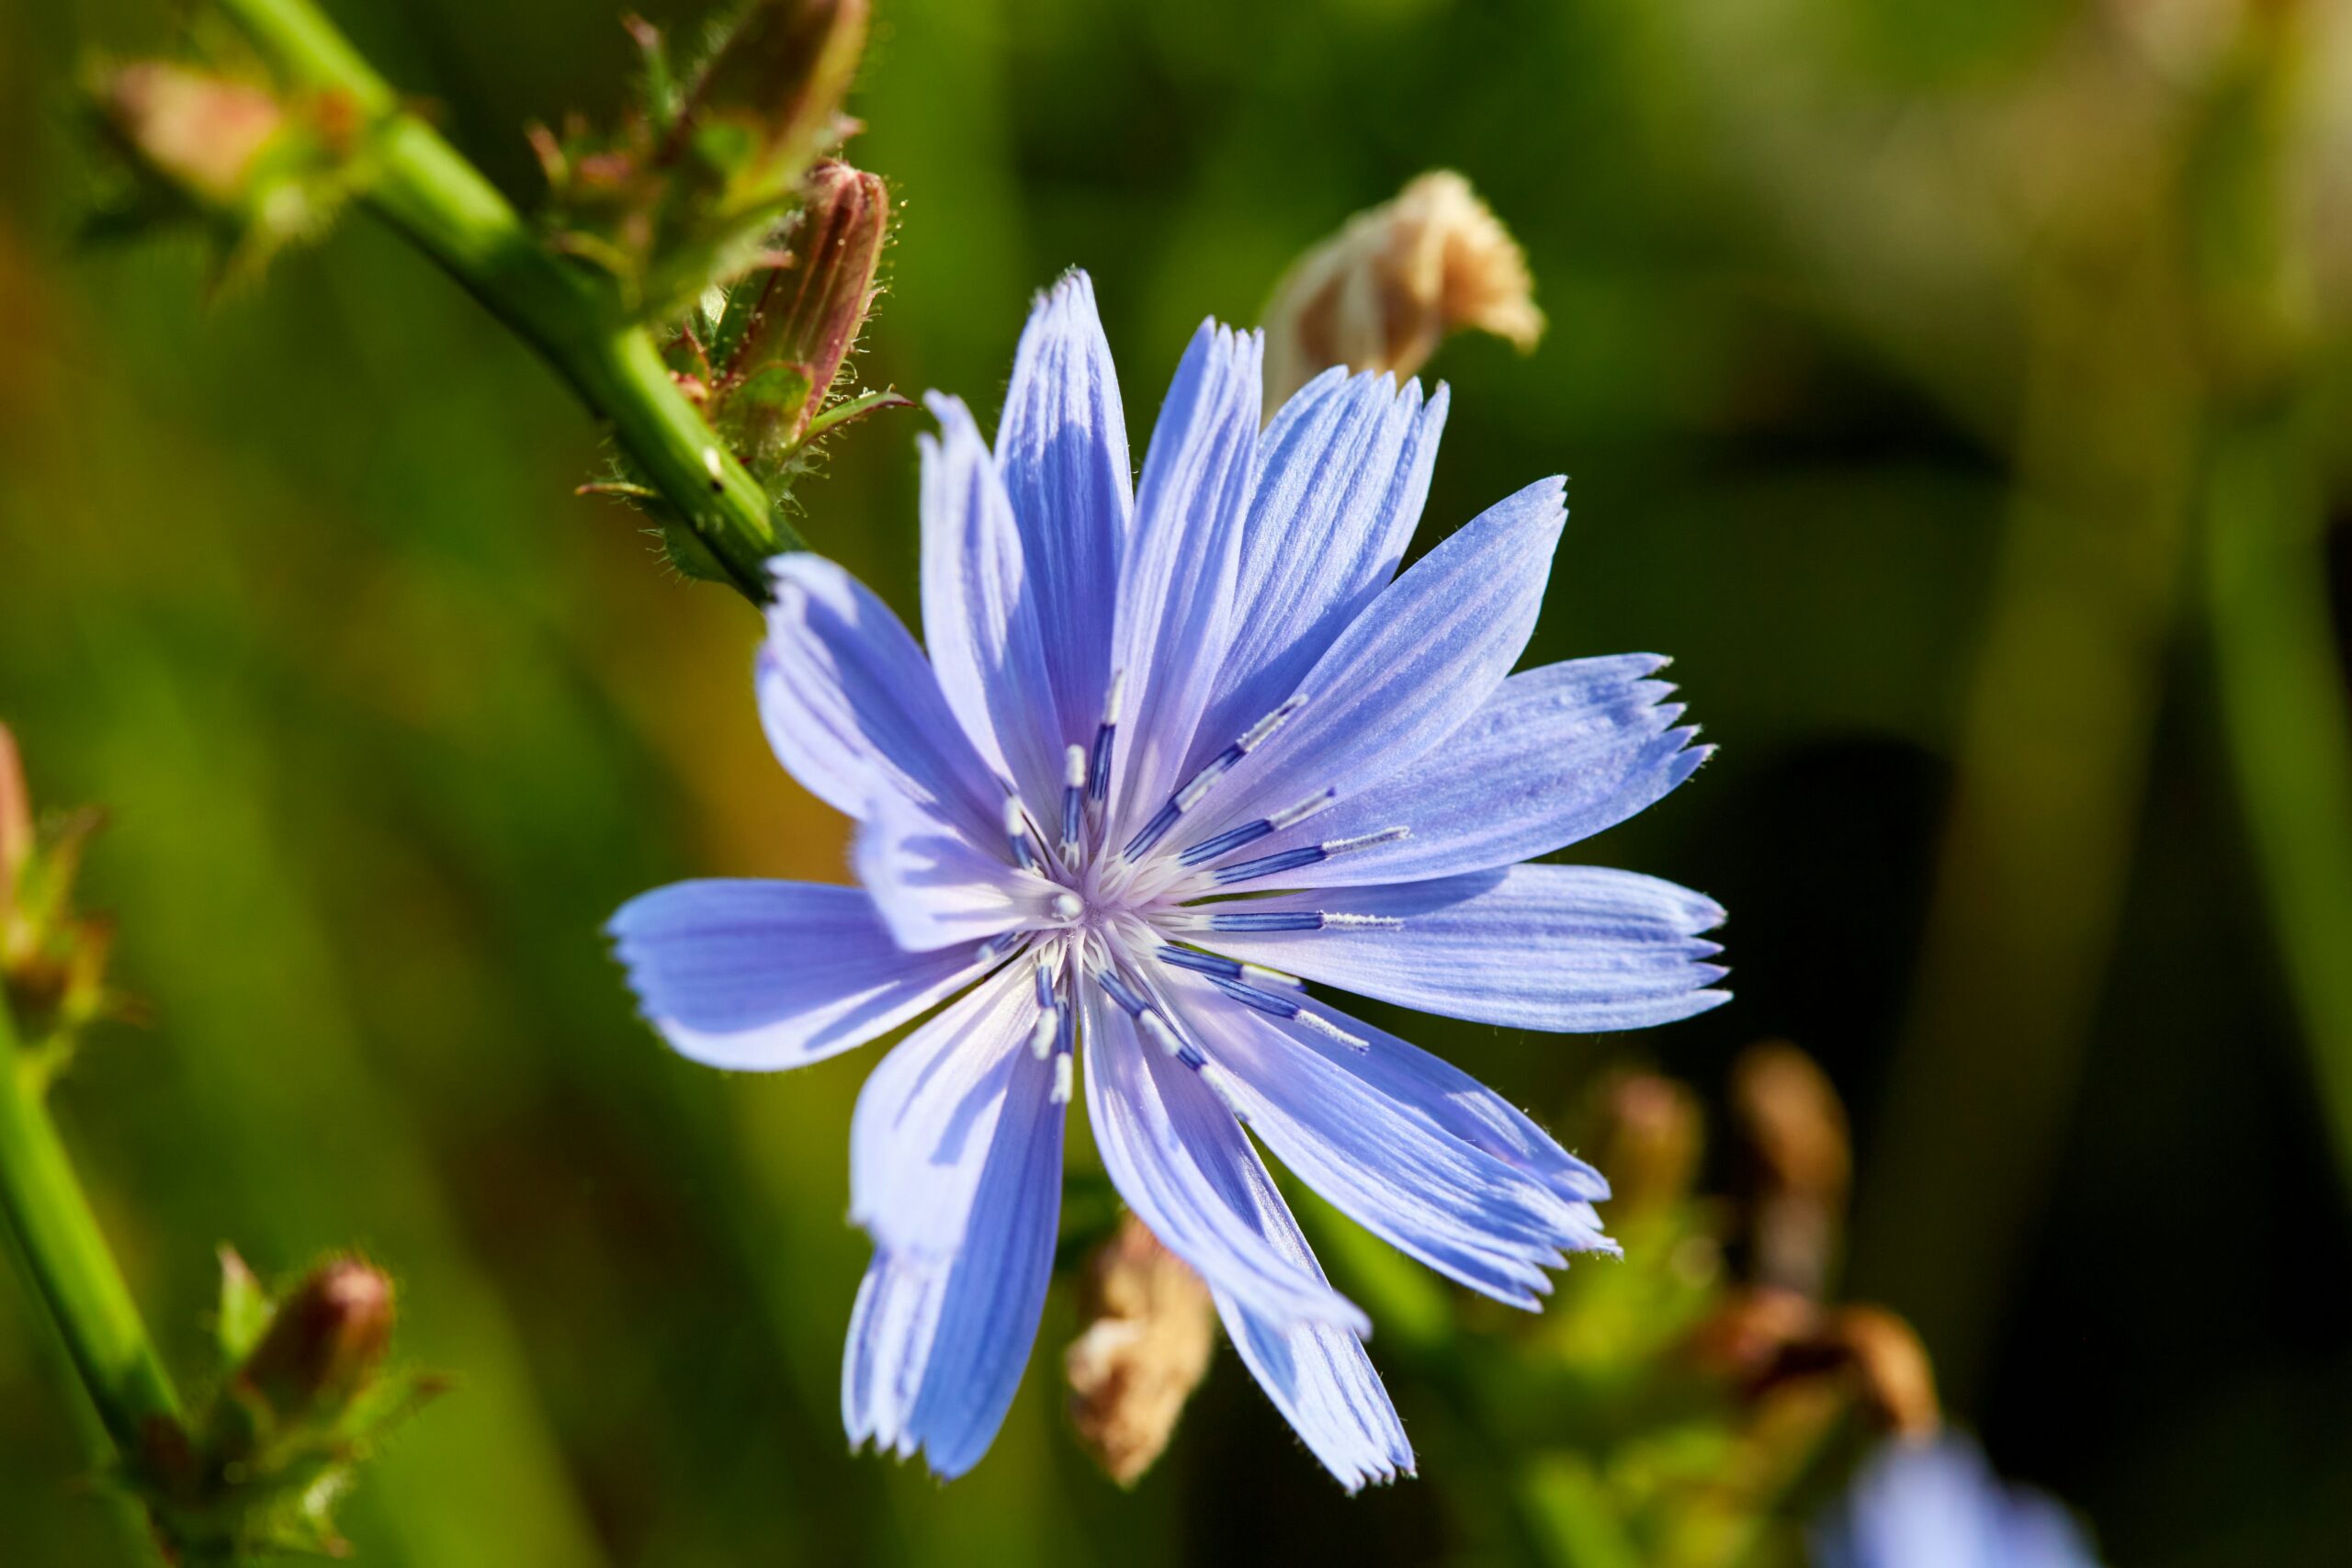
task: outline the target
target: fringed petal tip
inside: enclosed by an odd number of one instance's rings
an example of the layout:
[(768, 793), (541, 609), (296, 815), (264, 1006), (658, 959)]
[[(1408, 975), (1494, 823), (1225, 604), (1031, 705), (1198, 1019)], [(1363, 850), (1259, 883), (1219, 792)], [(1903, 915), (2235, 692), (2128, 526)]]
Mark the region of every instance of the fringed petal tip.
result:
[(1387, 1486), (1401, 1479), (1407, 1480), (1417, 1479), (1418, 1474), (1415, 1456), (1408, 1448), (1398, 1453), (1387, 1454), (1378, 1462), (1343, 1474), (1335, 1469), (1332, 1472), (1349, 1496), (1354, 1496), (1369, 1486)]

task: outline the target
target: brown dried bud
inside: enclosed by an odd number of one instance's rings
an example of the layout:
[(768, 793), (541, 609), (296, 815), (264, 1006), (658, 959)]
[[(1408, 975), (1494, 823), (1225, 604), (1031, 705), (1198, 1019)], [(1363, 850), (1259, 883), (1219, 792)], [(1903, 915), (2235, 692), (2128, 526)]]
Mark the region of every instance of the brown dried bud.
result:
[(1189, 1397), (1206, 1371), (1213, 1343), (1214, 1305), (1206, 1287), (1194, 1272), (1171, 1254), (1130, 1213), (1089, 1263), (1080, 1307), (1087, 1326), (1064, 1353), (1072, 1420), (1080, 1442), (1112, 1479), (1123, 1486), (1134, 1484), (1165, 1450)]
[(174, 185), (210, 206), (226, 209), (243, 209), (251, 195), (251, 175), (259, 158), (286, 125), (287, 110), (276, 96), (262, 87), (175, 64), (151, 62), (130, 64), (113, 73), (101, 85), (100, 103), (108, 120), (137, 155)]
[(1532, 348), (1544, 328), (1523, 254), (1512, 236), (1459, 174), (1442, 170), (1419, 175), (1390, 202), (1360, 213), (1296, 262), (1278, 286), (1265, 314), (1265, 398), (1269, 412), (1314, 376), (1333, 366), (1409, 375), (1423, 366), (1448, 333), (1469, 328), (1501, 336), (1523, 352)]
[(1846, 1113), (1833, 1086), (1808, 1055), (1785, 1041), (1750, 1046), (1733, 1066), (1731, 1104), (1748, 1159), (1750, 1273), (1757, 1281), (1818, 1296), (1823, 1292), (1836, 1255), (1850, 1183), (1850, 1148)]
[(1626, 1071), (1606, 1079), (1600, 1089), (1600, 1147), (1597, 1164), (1610, 1178), (1614, 1201), (1627, 1213), (1647, 1211), (1686, 1197), (1691, 1189), (1702, 1147), (1701, 1116), (1695, 1098), (1685, 1085), (1658, 1074)]
[(395, 1317), (393, 1282), (379, 1269), (354, 1258), (322, 1264), (277, 1306), (269, 1326), (233, 1380), (240, 1393), (257, 1397), (282, 1422), (344, 1405), (373, 1378), (388, 1352)]

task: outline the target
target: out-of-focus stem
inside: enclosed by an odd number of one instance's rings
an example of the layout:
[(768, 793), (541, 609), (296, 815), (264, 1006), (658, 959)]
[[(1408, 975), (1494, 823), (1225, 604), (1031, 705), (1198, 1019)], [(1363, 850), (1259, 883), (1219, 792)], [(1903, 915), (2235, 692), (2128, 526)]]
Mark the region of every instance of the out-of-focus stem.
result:
[(177, 1397), (153, 1348), (139, 1312), (78, 1182), (43, 1101), (40, 1083), (5, 1005), (0, 1005), (0, 1210), (112, 1441), (126, 1455), (138, 1453), (142, 1430), (152, 1420), (177, 1421)]
[(2331, 634), (2322, 499), (2305, 440), (2290, 410), (2225, 424), (2213, 437), (2203, 509), (2208, 608), (2227, 743), (2244, 809), (2345, 1180), (2352, 1189), (2352, 720)]
[(2163, 250), (2132, 241), (2130, 254), (2092, 254), (2044, 281), (2019, 446), (2018, 475), (1970, 691), (1922, 967), (1861, 1185), (1854, 1227), (1858, 1292), (1889, 1302), (1918, 1325), (1948, 1385), (1966, 1397), (2070, 1114), (2123, 902), (2187, 536), (2197, 410), (2192, 370), (2178, 322), (2178, 282)]
[(674, 383), (650, 333), (628, 319), (614, 291), (540, 243), (501, 193), (431, 127), (401, 108), (392, 89), (308, 0), (220, 0), (280, 69), (306, 87), (346, 92), (379, 127), (379, 169), (367, 197), (371, 206), (444, 267), (562, 374), (587, 405), (609, 421), (620, 445), (724, 570), (730, 582), (756, 604), (767, 600), (765, 559), (799, 541), (774, 513), (765, 492), (726, 448)]

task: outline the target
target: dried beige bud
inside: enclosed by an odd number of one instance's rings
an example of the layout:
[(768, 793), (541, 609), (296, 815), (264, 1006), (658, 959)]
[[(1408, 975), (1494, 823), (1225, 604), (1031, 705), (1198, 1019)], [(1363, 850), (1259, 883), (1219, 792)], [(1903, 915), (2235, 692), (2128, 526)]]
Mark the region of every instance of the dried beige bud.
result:
[(1108, 1475), (1121, 1485), (1133, 1485), (1165, 1450), (1189, 1397), (1206, 1371), (1213, 1343), (1214, 1306), (1206, 1287), (1193, 1270), (1169, 1252), (1141, 1222), (1130, 1214), (1088, 1264), (1080, 1311), (1088, 1325), (1064, 1353), (1072, 1419), (1080, 1441)]
[(1820, 1297), (1838, 1246), (1850, 1180), (1850, 1147), (1846, 1113), (1832, 1084), (1808, 1055), (1787, 1042), (1770, 1042), (1748, 1048), (1734, 1066), (1730, 1099), (1750, 1168), (1749, 1229), (1752, 1276), (1758, 1281)]
[(1450, 332), (1470, 328), (1503, 337), (1523, 352), (1532, 348), (1544, 328), (1523, 254), (1516, 241), (1459, 174), (1440, 170), (1416, 177), (1394, 200), (1353, 216), (1338, 233), (1301, 256), (1279, 284), (1265, 315), (1265, 399), (1269, 413), (1314, 376), (1333, 366), (1394, 371), (1401, 377), (1418, 371)]

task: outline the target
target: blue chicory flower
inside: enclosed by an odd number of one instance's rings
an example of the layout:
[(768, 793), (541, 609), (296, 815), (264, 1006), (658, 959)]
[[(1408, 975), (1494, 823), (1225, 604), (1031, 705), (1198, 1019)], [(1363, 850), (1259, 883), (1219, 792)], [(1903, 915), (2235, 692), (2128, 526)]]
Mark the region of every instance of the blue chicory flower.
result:
[(1367, 1229), (1472, 1289), (1532, 1310), (1569, 1252), (1613, 1249), (1592, 1207), (1608, 1184), (1510, 1104), (1455, 1068), (1305, 992), (1302, 978), (1453, 1018), (1554, 1032), (1623, 1029), (1683, 1018), (1717, 1003), (1713, 901), (1625, 871), (1523, 863), (1624, 819), (1676, 787), (1703, 759), (1649, 655), (1579, 660), (1510, 674), (1532, 629), (1565, 513), (1557, 478), (1508, 498), (1396, 575), (1426, 493), (1448, 394), (1332, 370), (1261, 425), (1260, 338), (1204, 323), (1181, 364), (1133, 492), (1119, 392), (1088, 278), (1073, 271), (1037, 303), (1018, 351), (993, 454), (960, 400), (933, 396), (940, 435), (922, 441), (923, 649), (875, 596), (837, 565), (807, 553), (778, 558), (756, 690), (773, 748), (798, 782), (856, 821), (854, 887), (755, 881), (690, 881), (638, 897), (610, 925), (646, 1013), (683, 1055), (727, 1069), (789, 1068), (844, 1051), (935, 1009), (870, 1076), (852, 1124), (853, 1215), (876, 1244), (847, 1339), (842, 1409), (850, 1435), (956, 1476), (983, 1455), (1009, 1406), (1036, 1332), (1056, 1240), (1066, 1110), (1081, 1046), (1088, 1111), (1104, 1167), (1134, 1213), (1207, 1283), (1240, 1357), (1313, 1451), (1350, 1489), (1412, 1468), (1411, 1448), (1363, 1347), (1366, 1318), (1329, 1283), (1242, 1128)]
[(2057, 1502), (2031, 1489), (2006, 1487), (1991, 1472), (1980, 1450), (1965, 1438), (1949, 1434), (1927, 1442), (1889, 1442), (1868, 1460), (1849, 1492), (1815, 1533), (1814, 1558), (1819, 1568), (2098, 1568), (2097, 1556), (2077, 1524)]

